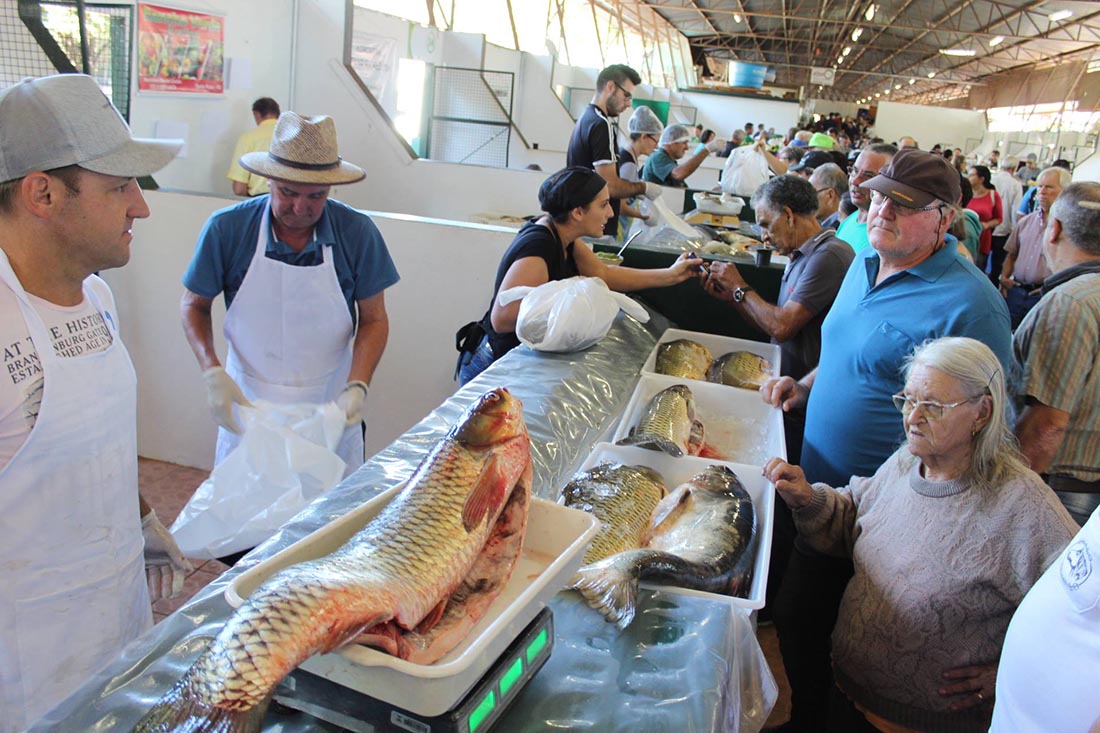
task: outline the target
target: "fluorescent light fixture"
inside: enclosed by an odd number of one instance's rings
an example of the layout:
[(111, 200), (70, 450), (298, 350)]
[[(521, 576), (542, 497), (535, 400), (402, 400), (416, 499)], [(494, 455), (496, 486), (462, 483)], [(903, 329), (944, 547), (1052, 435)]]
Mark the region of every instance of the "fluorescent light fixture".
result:
[(1050, 14), (1047, 18), (1052, 22), (1058, 22), (1067, 19), (1073, 15), (1073, 11), (1068, 9), (1063, 9)]
[(973, 49), (961, 48), (950, 48), (946, 49), (939, 49), (939, 53), (950, 56), (965, 57), (971, 57), (975, 56), (977, 52)]
[(888, 88), (883, 91), (883, 94), (888, 95), (889, 95), (891, 90)]
[(902, 88), (902, 84), (898, 83), (899, 84), (896, 84), (894, 88), (897, 90)]
[(742, 21), (742, 16), (736, 13), (733, 15), (733, 19), (735, 23), (741, 23)]
[(875, 97), (878, 98), (882, 95), (879, 93), (875, 93)]
[(914, 79), (916, 78), (910, 78), (908, 82), (909, 85), (914, 85), (916, 80)]
[(853, 42), (857, 42), (863, 33), (863, 28), (856, 28), (852, 33), (851, 38)]
[(927, 77), (930, 79), (934, 78), (936, 76), (936, 72), (935, 71), (931, 71), (927, 73)]
[(876, 5), (873, 3), (868, 6), (868, 7), (864, 15), (865, 19), (869, 21), (873, 20), (876, 12)]
[(989, 40), (988, 44), (990, 47), (994, 47), (1004, 41), (1004, 36), (998, 35)]

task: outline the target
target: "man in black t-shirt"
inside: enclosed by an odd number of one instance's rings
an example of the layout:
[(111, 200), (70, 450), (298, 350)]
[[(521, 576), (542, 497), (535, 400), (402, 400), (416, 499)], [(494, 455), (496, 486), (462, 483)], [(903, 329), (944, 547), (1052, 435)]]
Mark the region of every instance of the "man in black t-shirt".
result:
[(661, 195), (661, 187), (657, 184), (624, 180), (618, 176), (616, 131), (611, 120), (630, 107), (635, 85), (641, 82), (640, 76), (629, 66), (618, 64), (603, 69), (598, 76), (596, 92), (591, 102), (578, 120), (571, 136), (567, 150), (567, 165), (593, 169), (608, 183), (614, 215), (604, 227), (604, 234), (617, 235), (620, 199), (643, 195), (652, 200)]

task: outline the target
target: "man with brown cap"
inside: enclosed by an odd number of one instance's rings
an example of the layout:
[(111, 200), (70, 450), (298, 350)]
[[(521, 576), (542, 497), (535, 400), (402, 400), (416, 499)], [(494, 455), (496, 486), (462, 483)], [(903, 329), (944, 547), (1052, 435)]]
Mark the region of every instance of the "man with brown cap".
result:
[[(335, 402), (346, 411), (347, 427), (337, 450), (350, 473), (364, 461), (363, 412), (368, 386), (389, 337), (384, 293), (399, 277), (382, 237), (369, 217), (329, 197), (331, 186), (357, 182), (366, 176), (362, 169), (339, 158), (335, 125), (328, 116), (306, 117), (288, 111), (279, 117), (269, 151), (246, 153), (240, 160), (242, 167), (269, 179), (271, 192), (214, 213), (201, 231), (194, 256), (183, 278), (182, 317), (185, 333), (203, 371), (210, 410), (219, 426), (216, 465), (239, 443), (240, 424), (232, 408), (259, 399), (282, 404)], [(224, 330), (229, 352), (223, 369), (214, 347), (211, 308), (217, 294), (224, 293), (227, 307)]]
[(109, 288), (94, 272), (125, 266), (130, 257), (133, 222), (150, 214), (135, 178), (157, 172), (174, 158), (183, 142), (133, 139), (125, 121), (90, 76), (67, 74), (23, 81), (0, 92), (0, 345), (3, 349), (4, 375), (0, 380), (0, 651), (0, 733), (22, 732), (116, 656), (124, 646), (153, 625), (150, 602), (179, 592), (189, 567), (172, 538), (138, 494), (135, 371), (119, 333), (119, 315)]
[[(761, 390), (766, 401), (787, 411), (805, 404), (807, 415), (801, 465), (810, 481), (844, 487), (853, 476), (871, 476), (904, 438), (903, 424), (890, 398), (903, 389), (902, 368), (905, 358), (923, 341), (948, 336), (968, 336), (989, 345), (1008, 372), (1012, 356), (1007, 306), (987, 278), (944, 241), (961, 197), (960, 176), (944, 158), (917, 150), (900, 150), (879, 174), (860, 185), (871, 192), (867, 222), (870, 247), (855, 256), (823, 325), (819, 367), (798, 381), (786, 376), (767, 382)], [(792, 687), (792, 730), (817, 730), (829, 692), (829, 637), (843, 590), (851, 571), (850, 560), (816, 555), (796, 543), (774, 611), (781, 649)]]

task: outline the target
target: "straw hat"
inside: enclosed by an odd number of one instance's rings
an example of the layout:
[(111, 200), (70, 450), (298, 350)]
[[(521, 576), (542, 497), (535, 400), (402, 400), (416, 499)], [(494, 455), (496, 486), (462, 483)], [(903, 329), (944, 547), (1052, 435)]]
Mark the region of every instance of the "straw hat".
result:
[(338, 153), (336, 130), (332, 118), (327, 116), (304, 117), (292, 111), (281, 114), (274, 130), (268, 152), (250, 152), (241, 156), (240, 163), (243, 168), (258, 175), (285, 182), (319, 185), (332, 185), (354, 183), (366, 177), (362, 168), (342, 160)]

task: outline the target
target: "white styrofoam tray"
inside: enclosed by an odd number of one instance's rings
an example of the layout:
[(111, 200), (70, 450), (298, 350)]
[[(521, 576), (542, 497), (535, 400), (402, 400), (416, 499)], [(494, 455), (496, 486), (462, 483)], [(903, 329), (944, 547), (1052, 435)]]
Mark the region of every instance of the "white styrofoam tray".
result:
[(772, 364), (774, 377), (780, 377), (780, 364), (781, 354), (779, 346), (774, 344), (706, 333), (670, 328), (664, 332), (644, 363), (641, 372), (648, 374), (656, 374), (656, 361), (658, 350), (662, 344), (680, 339), (688, 339), (696, 342), (709, 349), (714, 359), (734, 351), (747, 351), (762, 356)]
[(675, 458), (663, 453), (630, 446), (621, 446), (602, 443), (596, 445), (579, 470), (584, 471), (604, 462), (621, 463), (627, 465), (643, 465), (658, 471), (666, 481), (669, 492), (711, 465), (725, 465), (735, 472), (752, 499), (756, 516), (757, 529), (752, 551), (756, 553), (750, 589), (746, 599), (690, 589), (649, 584), (643, 585), (671, 592), (721, 599), (741, 608), (758, 609), (763, 607), (769, 569), (775, 493), (773, 485), (763, 476), (761, 467), (694, 457)]
[(642, 416), (651, 399), (659, 392), (673, 385), (682, 384), (693, 392), (697, 420), (702, 421), (705, 431), (705, 444), (710, 451), (703, 454), (704, 458), (762, 467), (771, 458), (777, 456), (786, 459), (782, 411), (765, 403), (756, 391), (733, 389), (723, 385), (653, 374), (643, 373), (616, 429), (612, 442), (617, 443), (626, 437)]
[[(301, 665), (303, 669), (375, 698), (425, 716), (441, 715), (454, 707), (555, 594), (564, 587), (581, 562), (585, 549), (599, 528), (598, 520), (586, 513), (532, 497), (522, 552), (507, 585), (463, 643), (432, 665), (417, 665), (363, 645), (349, 645), (332, 653), (312, 656)], [(263, 581), (284, 567), (331, 554), (368, 523), (403, 488), (401, 484), (367, 502), (237, 577), (224, 594), (231, 605), (237, 608)]]

